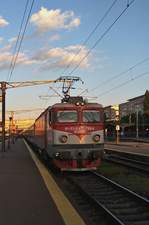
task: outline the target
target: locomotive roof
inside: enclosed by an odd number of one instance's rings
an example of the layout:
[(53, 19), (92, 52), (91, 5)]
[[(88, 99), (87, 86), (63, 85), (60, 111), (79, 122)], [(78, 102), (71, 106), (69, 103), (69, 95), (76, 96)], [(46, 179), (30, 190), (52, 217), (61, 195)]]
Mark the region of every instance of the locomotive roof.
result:
[[(72, 107), (76, 107), (76, 104), (66, 103), (57, 103), (52, 106), (48, 108), (53, 108), (66, 107), (66, 108), (69, 107), (67, 108)], [(85, 103), (84, 106), (90, 107), (94, 107), (92, 108), (97, 107), (102, 108), (103, 106), (101, 104), (97, 103)]]

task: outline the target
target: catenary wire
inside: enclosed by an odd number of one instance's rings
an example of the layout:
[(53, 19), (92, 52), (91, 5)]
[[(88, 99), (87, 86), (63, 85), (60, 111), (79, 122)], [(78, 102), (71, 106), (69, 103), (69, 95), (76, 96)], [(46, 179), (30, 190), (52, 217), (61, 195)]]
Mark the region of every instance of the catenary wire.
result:
[(69, 74), (70, 75), (78, 68), (85, 59), (97, 45), (106, 35), (112, 28), (120, 18), (128, 9), (134, 2), (136, 0), (133, 0), (128, 4), (127, 5), (120, 14), (113, 22), (105, 31), (94, 44), (88, 51), (85, 55), (80, 61), (72, 70)]
[(25, 17), (27, 10), (29, 2), (29, 0), (26, 1), (26, 2), (24, 11), (20, 27), (16, 42), (14, 47), (12, 55), (13, 55), (9, 69), (7, 77), (7, 81), (9, 77), (11, 72), (11, 69), (14, 63), (15, 56), (16, 50), (17, 52), (17, 47), (19, 42), (22, 30), (25, 18)]
[[(100, 26), (105, 19), (108, 15), (118, 0), (114, 0), (110, 6), (104, 14), (103, 16), (96, 25), (93, 29), (89, 34), (83, 43), (81, 44), (82, 46), (86, 44), (95, 32)], [(82, 48), (80, 47), (76, 53), (72, 58), (70, 62), (63, 71), (62, 73), (63, 75), (72, 64), (77, 55), (79, 55), (80, 51), (81, 53)]]
[(14, 70), (18, 56), (21, 48), (22, 43), (26, 30), (30, 17), (33, 7), (34, 3), (35, 0), (33, 0), (31, 4), (31, 5), (28, 16), (27, 17), (27, 18), (24, 28), (22, 35), (20, 39), (20, 41), (17, 52), (15, 57), (14, 62), (12, 66), (10, 74), (8, 78), (8, 80), (9, 82), (12, 77), (12, 74)]
[(139, 78), (144, 76), (148, 74), (149, 74), (149, 71), (142, 73), (138, 75), (137, 75), (134, 77), (124, 82), (119, 84), (120, 85), (115, 86), (109, 90), (106, 91), (101, 93), (101, 94), (98, 95), (98, 98), (100, 98), (100, 97), (105, 95), (114, 90), (126, 85), (127, 84), (134, 81), (134, 80), (139, 79)]
[(80, 93), (80, 95), (85, 92), (90, 92), (94, 91), (98, 88), (116, 79), (117, 78), (118, 78), (128, 73), (129, 72), (130, 72), (136, 68), (137, 67), (148, 61), (149, 61), (149, 57), (147, 57), (142, 60), (133, 65), (127, 69), (118, 74), (117, 74), (106, 80), (102, 82), (93, 88), (89, 90), (86, 91), (86, 89)]

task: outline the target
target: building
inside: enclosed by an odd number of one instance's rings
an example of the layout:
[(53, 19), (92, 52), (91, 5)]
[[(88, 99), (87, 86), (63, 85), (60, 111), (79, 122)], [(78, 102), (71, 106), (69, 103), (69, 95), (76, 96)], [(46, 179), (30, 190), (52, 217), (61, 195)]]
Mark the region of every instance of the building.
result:
[(118, 125), (119, 115), (119, 105), (109, 105), (111, 106), (104, 107), (104, 111), (105, 125), (105, 137), (114, 137), (116, 134), (116, 126)]
[(128, 116), (134, 113), (139, 112), (143, 113), (144, 112), (143, 107), (144, 103), (144, 99), (145, 95), (143, 95), (130, 99), (126, 102), (119, 105), (119, 111), (120, 119), (125, 116)]
[(119, 112), (119, 105), (109, 105), (111, 106), (104, 107), (104, 110), (105, 120), (110, 122), (111, 121), (115, 121), (116, 120), (117, 112), (118, 110)]
[(137, 137), (141, 135), (142, 136), (146, 136), (146, 130), (149, 130), (149, 119), (145, 118), (144, 113), (144, 101), (145, 95), (141, 95), (130, 99), (127, 101), (121, 104), (112, 106), (108, 106), (104, 108), (105, 120), (105, 134), (113, 136), (116, 134), (116, 127), (120, 126), (119, 127), (119, 133), (123, 136), (132, 136)]

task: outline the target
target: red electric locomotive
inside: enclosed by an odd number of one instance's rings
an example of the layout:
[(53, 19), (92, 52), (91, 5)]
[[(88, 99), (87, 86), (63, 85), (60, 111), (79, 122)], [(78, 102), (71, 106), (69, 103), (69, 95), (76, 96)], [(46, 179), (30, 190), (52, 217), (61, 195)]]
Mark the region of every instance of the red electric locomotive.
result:
[(82, 97), (69, 97), (62, 100), (62, 102), (49, 107), (37, 118), (34, 124), (28, 131), (28, 139), (37, 146), (40, 152), (48, 155), (54, 165), (59, 169), (63, 171), (70, 171), (93, 170), (97, 169), (100, 165), (103, 154), (104, 148), (104, 140), (103, 109), (101, 104), (95, 103), (88, 103), (84, 101)]

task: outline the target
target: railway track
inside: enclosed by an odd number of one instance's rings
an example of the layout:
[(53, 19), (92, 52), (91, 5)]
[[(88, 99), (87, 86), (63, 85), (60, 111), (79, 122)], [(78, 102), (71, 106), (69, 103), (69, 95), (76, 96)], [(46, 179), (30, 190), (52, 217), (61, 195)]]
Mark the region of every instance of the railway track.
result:
[[(108, 179), (97, 173), (90, 172), (83, 175), (78, 175), (74, 176), (70, 175), (66, 178), (71, 184), (75, 186), (75, 191), (80, 193), (80, 194), (85, 200), (90, 208), (90, 210), (94, 208), (94, 217), (96, 217), (96, 223), (100, 222), (100, 224), (109, 225), (148, 225), (149, 223), (149, 201), (133, 192)], [(101, 218), (101, 213), (102, 215), (102, 221)]]
[[(79, 204), (87, 211), (84, 213), (90, 214), (90, 220), (96, 221), (88, 224), (112, 225), (149, 225), (149, 201), (142, 197), (132, 192), (110, 180), (102, 176), (97, 173), (85, 172), (87, 173), (76, 174), (75, 176), (71, 174), (66, 174), (66, 176), (61, 175), (63, 180), (64, 177), (72, 184), (73, 188), (72, 199), (75, 198), (79, 199)], [(50, 167), (47, 165), (48, 169)]]
[(124, 166), (129, 167), (136, 170), (140, 172), (142, 172), (148, 175), (149, 175), (149, 157), (139, 155), (135, 154), (128, 153), (122, 152), (111, 150), (105, 149), (106, 154), (105, 155), (105, 160), (107, 161), (116, 163)]

